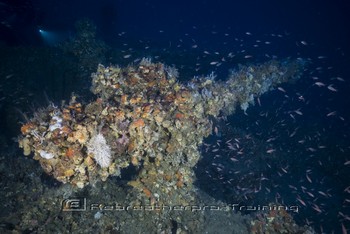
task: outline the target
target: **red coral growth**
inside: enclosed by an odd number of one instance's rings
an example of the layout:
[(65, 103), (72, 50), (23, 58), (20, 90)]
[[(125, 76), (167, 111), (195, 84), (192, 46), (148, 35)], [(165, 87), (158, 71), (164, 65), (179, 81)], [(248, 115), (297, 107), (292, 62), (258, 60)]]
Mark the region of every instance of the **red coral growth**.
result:
[(175, 118), (178, 119), (179, 119), (179, 120), (184, 118), (184, 114), (178, 112), (178, 113), (175, 114)]
[(150, 190), (149, 189), (145, 187), (144, 189), (143, 187), (143, 191), (145, 195), (149, 198), (150, 198), (152, 194)]
[(24, 135), (28, 134), (31, 130), (35, 128), (35, 124), (31, 122), (25, 124), (21, 127), (21, 131), (23, 135)]
[(66, 157), (72, 158), (73, 157), (75, 153), (74, 149), (70, 148), (68, 148), (65, 154)]
[(132, 121), (131, 128), (141, 128), (145, 126), (145, 123), (143, 119), (139, 119), (135, 120), (133, 123)]

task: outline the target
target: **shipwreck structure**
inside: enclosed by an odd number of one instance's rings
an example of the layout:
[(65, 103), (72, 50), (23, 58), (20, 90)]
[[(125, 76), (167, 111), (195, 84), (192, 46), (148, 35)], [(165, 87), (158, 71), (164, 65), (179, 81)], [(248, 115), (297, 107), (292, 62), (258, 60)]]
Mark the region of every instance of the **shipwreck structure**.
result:
[(59, 107), (52, 104), (46, 108), (38, 110), (29, 121), (21, 127), (22, 134), (19, 138), (19, 145), (24, 151), (24, 155), (32, 155), (40, 164), (46, 173), (63, 183), (69, 183), (79, 188), (105, 180), (111, 176), (120, 176), (122, 168), (135, 167), (137, 174), (128, 183), (136, 194), (138, 204), (175, 205), (187, 205), (193, 201), (193, 183), (195, 179), (193, 168), (201, 157), (199, 148), (204, 138), (212, 133), (212, 118), (233, 114), (237, 106), (244, 110), (261, 95), (273, 89), (281, 83), (298, 79), (303, 71), (305, 62), (300, 59), (293, 60), (289, 59), (281, 61), (273, 60), (257, 65), (242, 66), (232, 71), (226, 81), (218, 81), (212, 76), (194, 78), (187, 83), (181, 83), (177, 80), (178, 74), (176, 69), (160, 63), (154, 63), (149, 59), (144, 58), (139, 63), (122, 68), (117, 66), (106, 67), (99, 65), (96, 73), (92, 73), (92, 84), (91, 91), (96, 95), (96, 99), (89, 103), (82, 103), (73, 95), (69, 103), (64, 103)]

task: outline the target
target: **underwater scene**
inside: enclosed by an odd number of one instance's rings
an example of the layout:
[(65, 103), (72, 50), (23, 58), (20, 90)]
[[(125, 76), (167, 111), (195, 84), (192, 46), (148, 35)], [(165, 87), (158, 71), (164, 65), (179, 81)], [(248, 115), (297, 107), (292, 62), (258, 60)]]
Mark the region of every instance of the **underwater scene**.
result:
[(345, 0), (325, 1), (288, 1), (266, 0), (237, 1), (221, 0), (170, 1), (76, 0), (0, 0), (0, 233), (168, 233), (172, 234), (209, 233), (269, 234), (286, 233), (310, 234), (315, 233), (350, 233), (350, 26), (350, 9)]

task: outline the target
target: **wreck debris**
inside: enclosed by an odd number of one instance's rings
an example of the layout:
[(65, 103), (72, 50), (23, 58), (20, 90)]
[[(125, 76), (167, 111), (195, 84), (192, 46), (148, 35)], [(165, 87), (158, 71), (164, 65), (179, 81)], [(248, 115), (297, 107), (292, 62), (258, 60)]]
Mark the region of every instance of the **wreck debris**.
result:
[(33, 118), (22, 126), (19, 144), (26, 156), (34, 152), (34, 159), (39, 161), (45, 172), (63, 183), (70, 183), (80, 188), (100, 180), (104, 181), (110, 176), (120, 176), (121, 169), (135, 166), (138, 170), (138, 175), (128, 183), (138, 195), (141, 202), (162, 205), (167, 200), (167, 205), (176, 204), (188, 205), (193, 199), (193, 183), (195, 179), (193, 168), (201, 157), (198, 148), (202, 143), (204, 138), (210, 135), (213, 131), (210, 119), (233, 114), (237, 105), (245, 111), (262, 94), (274, 88), (278, 84), (299, 78), (304, 66), (304, 60), (269, 61), (259, 65), (241, 66), (238, 70), (232, 71), (226, 81), (214, 81), (213, 76), (194, 78), (185, 85), (176, 80), (179, 73), (161, 63), (153, 63), (148, 59), (143, 59), (139, 64), (121, 68), (117, 66), (106, 67), (99, 65), (96, 73), (92, 73), (92, 84), (91, 91), (99, 98), (88, 104), (79, 103), (74, 95), (69, 103), (60, 107), (51, 105), (35, 114)]

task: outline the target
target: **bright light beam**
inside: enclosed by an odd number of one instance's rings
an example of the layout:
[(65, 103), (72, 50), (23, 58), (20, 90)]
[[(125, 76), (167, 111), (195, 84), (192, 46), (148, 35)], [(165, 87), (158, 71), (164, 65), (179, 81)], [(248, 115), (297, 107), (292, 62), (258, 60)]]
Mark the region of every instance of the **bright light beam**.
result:
[(69, 37), (69, 33), (67, 32), (59, 32), (49, 31), (42, 29), (38, 29), (39, 32), (43, 40), (46, 44), (50, 46), (54, 46), (61, 42), (65, 40)]

